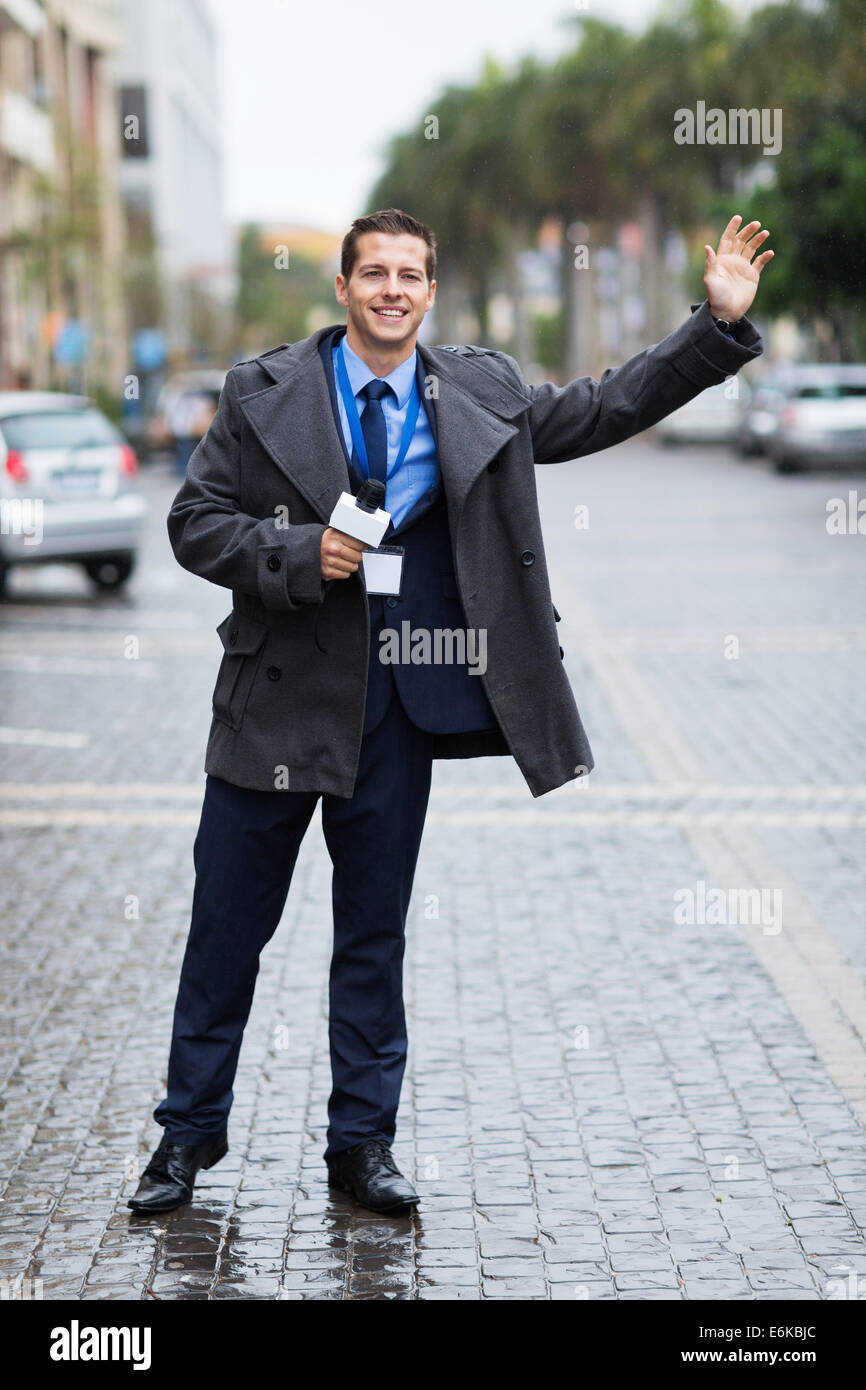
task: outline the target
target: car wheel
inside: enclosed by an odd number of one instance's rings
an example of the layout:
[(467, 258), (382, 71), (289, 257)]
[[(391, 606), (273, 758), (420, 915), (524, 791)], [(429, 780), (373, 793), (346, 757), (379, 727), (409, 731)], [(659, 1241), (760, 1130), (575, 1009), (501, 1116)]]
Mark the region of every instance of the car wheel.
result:
[(127, 582), (135, 567), (135, 555), (130, 552), (113, 556), (99, 556), (84, 563), (84, 569), (91, 581), (102, 591), (114, 591)]
[(799, 465), (788, 456), (784, 455), (779, 455), (774, 458), (774, 463), (775, 471), (779, 474), (793, 474), (799, 471)]

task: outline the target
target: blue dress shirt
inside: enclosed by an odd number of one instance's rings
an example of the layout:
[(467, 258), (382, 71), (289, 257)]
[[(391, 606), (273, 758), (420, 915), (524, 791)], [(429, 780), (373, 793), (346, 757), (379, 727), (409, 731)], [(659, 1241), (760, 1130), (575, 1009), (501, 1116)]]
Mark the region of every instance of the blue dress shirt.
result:
[[(406, 455), (399, 469), (391, 471), (398, 455), (410, 395), (416, 372), (417, 349), (409, 357), (383, 378), (393, 389), (382, 398), (387, 435), (388, 468), (384, 509), (390, 512), (395, 530), (423, 495), (435, 484), (438, 465), (435, 442), (422, 400), (413, 436)], [(335, 384), (338, 382), (336, 354), (342, 350), (350, 384), (362, 420), (366, 402), (359, 392), (377, 376), (349, 345), (345, 333), (332, 351)], [(353, 446), (349, 422), (341, 392), (337, 384), (337, 403), (347, 451), (351, 458)]]

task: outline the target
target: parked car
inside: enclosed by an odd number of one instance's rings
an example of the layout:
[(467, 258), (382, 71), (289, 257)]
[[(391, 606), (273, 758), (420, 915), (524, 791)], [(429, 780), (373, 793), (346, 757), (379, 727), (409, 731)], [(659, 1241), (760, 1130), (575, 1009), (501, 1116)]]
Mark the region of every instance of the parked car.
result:
[(139, 489), (137, 457), (121, 433), (93, 402), (82, 396), (40, 391), (0, 392), (0, 589), (12, 565), (63, 561), (81, 564), (94, 584), (101, 590), (115, 590), (127, 581), (133, 571), (147, 508)]
[(779, 413), (778, 424), (768, 441), (768, 452), (778, 473), (791, 473), (815, 466), (836, 465), (866, 465), (866, 364), (819, 364), (807, 366), (799, 364), (786, 385), (784, 402)]
[(758, 456), (767, 453), (769, 442), (778, 425), (779, 416), (786, 400), (786, 391), (793, 369), (789, 364), (771, 367), (754, 383), (751, 392), (740, 404), (740, 417), (737, 440), (740, 451), (746, 456)]
[(750, 389), (745, 381), (737, 378), (736, 387), (739, 396), (731, 397), (727, 381), (710, 387), (660, 421), (657, 427), (659, 438), (663, 444), (697, 443), (729, 444), (735, 442), (739, 427), (741, 402)]

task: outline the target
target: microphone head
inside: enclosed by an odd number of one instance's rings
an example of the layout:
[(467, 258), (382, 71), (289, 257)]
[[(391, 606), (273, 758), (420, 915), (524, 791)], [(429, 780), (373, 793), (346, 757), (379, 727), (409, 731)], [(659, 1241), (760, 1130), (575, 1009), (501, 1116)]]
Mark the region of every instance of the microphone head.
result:
[(384, 504), (386, 490), (384, 483), (378, 479), (366, 479), (362, 484), (355, 498), (355, 505), (368, 512), (374, 512)]

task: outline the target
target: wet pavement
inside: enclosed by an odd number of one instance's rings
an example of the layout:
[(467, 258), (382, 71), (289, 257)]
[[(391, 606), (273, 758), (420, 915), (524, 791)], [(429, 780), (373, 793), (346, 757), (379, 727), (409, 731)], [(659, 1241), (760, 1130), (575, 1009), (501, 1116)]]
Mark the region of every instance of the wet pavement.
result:
[(866, 1296), (866, 854), (866, 627), (862, 536), (827, 533), (827, 500), (866, 488), (866, 476), (782, 477), (713, 449), (661, 450), (645, 439), (581, 462), (537, 469), (548, 557), (566, 664), (597, 760), (592, 778), (534, 800), (511, 759), (438, 762), (410, 913), (405, 970), (409, 1057), (394, 1154), (423, 1197), (414, 1215), (379, 1217), (327, 1188), (324, 1152), (329, 1077), (326, 1010), (331, 874), (317, 815), (303, 844), (281, 929), (266, 948), (237, 1078), (226, 1159), (199, 1177), (193, 1204), (158, 1218), (135, 1217), (124, 1204), (161, 1133), (150, 1116), (163, 1091), (173, 1001), (188, 922), (211, 693), (221, 649), (213, 629), (230, 609), (230, 595), (178, 569), (168, 547), (163, 519), (177, 484), (160, 463), (144, 474), (152, 514), (147, 553), (126, 598), (92, 599), (84, 578), (63, 568), (14, 575), (1, 620), (3, 1113), (0, 1165), (0, 1295), (52, 1299), (400, 1299), (809, 1300)]

